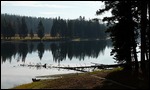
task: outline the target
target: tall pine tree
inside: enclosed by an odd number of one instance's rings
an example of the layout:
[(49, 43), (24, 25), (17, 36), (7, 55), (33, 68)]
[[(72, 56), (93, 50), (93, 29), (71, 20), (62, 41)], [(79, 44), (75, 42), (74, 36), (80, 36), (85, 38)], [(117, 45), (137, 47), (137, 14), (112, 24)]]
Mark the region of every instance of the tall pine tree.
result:
[(37, 33), (39, 38), (42, 39), (44, 36), (44, 27), (42, 22), (41, 19), (38, 25), (38, 29)]

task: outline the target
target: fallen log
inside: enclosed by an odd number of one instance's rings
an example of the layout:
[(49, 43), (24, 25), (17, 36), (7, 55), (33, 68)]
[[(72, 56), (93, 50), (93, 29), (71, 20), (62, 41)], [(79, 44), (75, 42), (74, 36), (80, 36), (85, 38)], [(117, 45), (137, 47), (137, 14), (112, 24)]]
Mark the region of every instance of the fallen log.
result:
[(89, 66), (85, 66), (71, 67), (53, 67), (56, 68), (67, 69), (72, 70), (84, 72), (88, 72), (89, 71), (85, 71), (84, 68), (91, 68), (96, 69), (94, 68), (102, 69), (106, 69), (118, 67), (122, 67), (126, 64), (117, 64), (107, 65), (101, 64), (98, 64)]

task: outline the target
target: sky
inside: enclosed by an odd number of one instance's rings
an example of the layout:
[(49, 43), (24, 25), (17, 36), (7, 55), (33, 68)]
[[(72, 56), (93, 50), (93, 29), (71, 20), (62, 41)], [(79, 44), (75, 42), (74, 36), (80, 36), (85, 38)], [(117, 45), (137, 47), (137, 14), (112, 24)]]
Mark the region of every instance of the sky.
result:
[(86, 20), (87, 19), (91, 19), (96, 18), (102, 19), (105, 16), (111, 16), (111, 13), (109, 12), (103, 13), (105, 14), (99, 15), (97, 17), (96, 12), (97, 10), (104, 7), (104, 4), (100, 1), (1, 1), (1, 13), (5, 13), (19, 15), (26, 16), (41, 17), (50, 18), (54, 18), (59, 16), (64, 19), (76, 19), (80, 17), (78, 16), (84, 16)]

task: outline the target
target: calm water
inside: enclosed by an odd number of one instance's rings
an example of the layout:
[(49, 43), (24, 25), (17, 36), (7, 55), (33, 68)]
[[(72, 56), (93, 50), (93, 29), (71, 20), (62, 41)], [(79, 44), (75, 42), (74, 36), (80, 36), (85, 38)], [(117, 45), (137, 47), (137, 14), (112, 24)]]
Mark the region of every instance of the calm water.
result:
[(111, 48), (111, 44), (110, 41), (106, 41), (102, 40), (103, 41), (93, 41), (67, 42), (1, 42), (1, 89), (11, 88), (18, 85), (32, 82), (32, 78), (36, 76), (49, 75), (61, 74), (70, 73), (77, 73), (77, 71), (60, 69), (54, 68), (46, 68), (42, 67), (40, 68), (34, 67), (20, 66), (20, 64), (34, 64), (32, 65), (41, 64), (46, 64), (49, 66), (78, 66), (93, 65), (91, 62), (103, 64), (114, 64), (114, 61), (110, 55)]

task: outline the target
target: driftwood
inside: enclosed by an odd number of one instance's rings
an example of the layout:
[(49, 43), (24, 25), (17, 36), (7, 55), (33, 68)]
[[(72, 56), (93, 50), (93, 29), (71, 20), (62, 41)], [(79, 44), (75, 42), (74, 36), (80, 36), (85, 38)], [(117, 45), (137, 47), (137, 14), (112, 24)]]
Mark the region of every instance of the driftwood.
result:
[(103, 64), (93, 63), (91, 61), (91, 63), (96, 65), (90, 67), (98, 67), (100, 69), (104, 69), (117, 67), (122, 67), (126, 65), (124, 64), (115, 64), (107, 65)]
[(117, 64), (107, 65), (95, 63), (91, 63), (96, 65), (86, 66), (72, 67), (53, 67), (56, 68), (67, 69), (72, 70), (84, 72), (89, 72), (84, 70), (86, 68), (91, 68), (96, 69), (94, 68), (103, 69), (108, 69), (118, 67), (122, 67), (126, 64)]
[(83, 72), (87, 72), (89, 71), (85, 71), (84, 68), (92, 68), (88, 66), (83, 66), (85, 67), (55, 67), (53, 68), (58, 68), (65, 69), (78, 71)]
[(124, 64), (114, 64), (108, 65), (96, 63), (94, 63), (90, 62), (95, 65), (84, 66), (72, 67), (65, 66), (67, 67), (63, 66), (49, 66), (45, 64), (44, 65), (38, 64), (34, 65), (28, 64), (30, 65), (20, 64), (20, 66), (36, 67), (41, 67), (48, 68), (48, 67), (52, 68), (56, 68), (65, 69), (78, 71), (83, 72), (89, 72), (84, 69), (90, 68), (88, 69), (93, 69), (94, 71), (95, 68), (102, 69), (108, 69), (118, 67), (122, 67), (126, 65)]
[(31, 65), (33, 64), (20, 64), (20, 66), (24, 66), (33, 67), (42, 67), (46, 68), (48, 66), (46, 64), (40, 65), (42, 64)]

